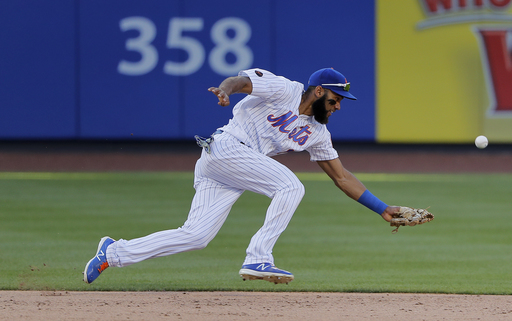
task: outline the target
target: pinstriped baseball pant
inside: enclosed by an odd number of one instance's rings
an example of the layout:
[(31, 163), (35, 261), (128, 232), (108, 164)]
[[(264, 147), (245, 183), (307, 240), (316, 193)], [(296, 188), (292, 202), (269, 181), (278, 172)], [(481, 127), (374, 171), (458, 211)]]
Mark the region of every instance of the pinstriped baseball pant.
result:
[(209, 155), (203, 150), (201, 158), (196, 162), (194, 186), (196, 191), (187, 220), (181, 228), (157, 232), (144, 237), (130, 240), (121, 239), (107, 248), (107, 259), (110, 266), (124, 267), (147, 259), (165, 256), (187, 251), (202, 249), (214, 238), (227, 218), (232, 206), (245, 190), (265, 195), (272, 199), (267, 211), (263, 225), (252, 238), (246, 252), (245, 264), (268, 262), (274, 263), (272, 250), (279, 236), (286, 228), (304, 195), (304, 187), (293, 172), (283, 165), (271, 158), (261, 154), (244, 145), (228, 133), (224, 133), (215, 136), (215, 142), (211, 145), (212, 151)]

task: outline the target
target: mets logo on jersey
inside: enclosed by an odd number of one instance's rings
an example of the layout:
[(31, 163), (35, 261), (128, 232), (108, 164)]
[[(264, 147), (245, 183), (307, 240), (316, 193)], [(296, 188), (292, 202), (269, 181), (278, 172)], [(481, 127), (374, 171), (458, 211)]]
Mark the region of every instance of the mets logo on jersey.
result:
[(299, 128), (294, 128), (290, 130), (286, 128), (293, 123), (298, 117), (290, 111), (283, 115), (276, 117), (273, 115), (268, 115), (267, 119), (272, 125), (274, 127), (279, 127), (280, 132), (288, 134), (288, 138), (292, 140), (300, 145), (304, 145), (308, 139), (310, 134), (312, 133), (309, 126), (303, 126)]

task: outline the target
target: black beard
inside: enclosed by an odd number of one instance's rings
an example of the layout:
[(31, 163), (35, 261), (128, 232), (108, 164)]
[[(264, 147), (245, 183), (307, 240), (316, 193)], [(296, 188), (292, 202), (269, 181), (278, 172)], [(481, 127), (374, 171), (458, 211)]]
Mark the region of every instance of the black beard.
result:
[(322, 124), (327, 124), (328, 122), (328, 115), (327, 117), (328, 112), (325, 107), (326, 101), (326, 95), (325, 93), (322, 97), (313, 102), (312, 107), (313, 114), (316, 121)]

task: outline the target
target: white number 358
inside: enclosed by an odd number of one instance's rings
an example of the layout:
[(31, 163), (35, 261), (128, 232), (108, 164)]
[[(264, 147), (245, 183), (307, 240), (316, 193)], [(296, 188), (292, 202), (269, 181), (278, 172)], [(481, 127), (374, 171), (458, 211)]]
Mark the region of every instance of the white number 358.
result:
[[(253, 51), (246, 45), (251, 36), (251, 27), (244, 19), (231, 17), (218, 20), (212, 27), (210, 35), (215, 46), (211, 51), (208, 58), (210, 66), (216, 73), (226, 76), (235, 75), (238, 71), (251, 67), (253, 60)], [(183, 49), (188, 55), (188, 60), (181, 62), (166, 61), (162, 70), (168, 75), (183, 76), (193, 74), (203, 66), (205, 59), (205, 50), (200, 41), (192, 37), (182, 35), (186, 31), (201, 31), (203, 27), (203, 18), (170, 18), (166, 47), (170, 49)], [(158, 51), (152, 44), (157, 32), (155, 24), (149, 19), (144, 17), (126, 17), (119, 22), (121, 31), (135, 30), (139, 32), (138, 37), (126, 39), (125, 50), (138, 52), (141, 57), (139, 61), (133, 61), (121, 60), (118, 65), (118, 72), (125, 75), (136, 76), (147, 74), (155, 68), (158, 62)], [(226, 58), (229, 52), (236, 57), (235, 63), (229, 63)], [(228, 30), (234, 30), (234, 37), (228, 36)]]

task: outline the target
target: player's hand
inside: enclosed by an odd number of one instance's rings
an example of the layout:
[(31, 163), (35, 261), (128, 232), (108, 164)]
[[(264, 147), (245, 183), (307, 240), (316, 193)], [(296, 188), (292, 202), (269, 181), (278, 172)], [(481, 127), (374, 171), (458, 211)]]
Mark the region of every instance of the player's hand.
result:
[(400, 207), (398, 206), (388, 206), (385, 211), (381, 214), (382, 218), (388, 222), (390, 222), (392, 218), (392, 214), (396, 213), (400, 211)]
[(217, 96), (219, 100), (218, 104), (221, 106), (228, 106), (230, 103), (229, 97), (222, 89), (215, 87), (210, 87), (208, 90)]

